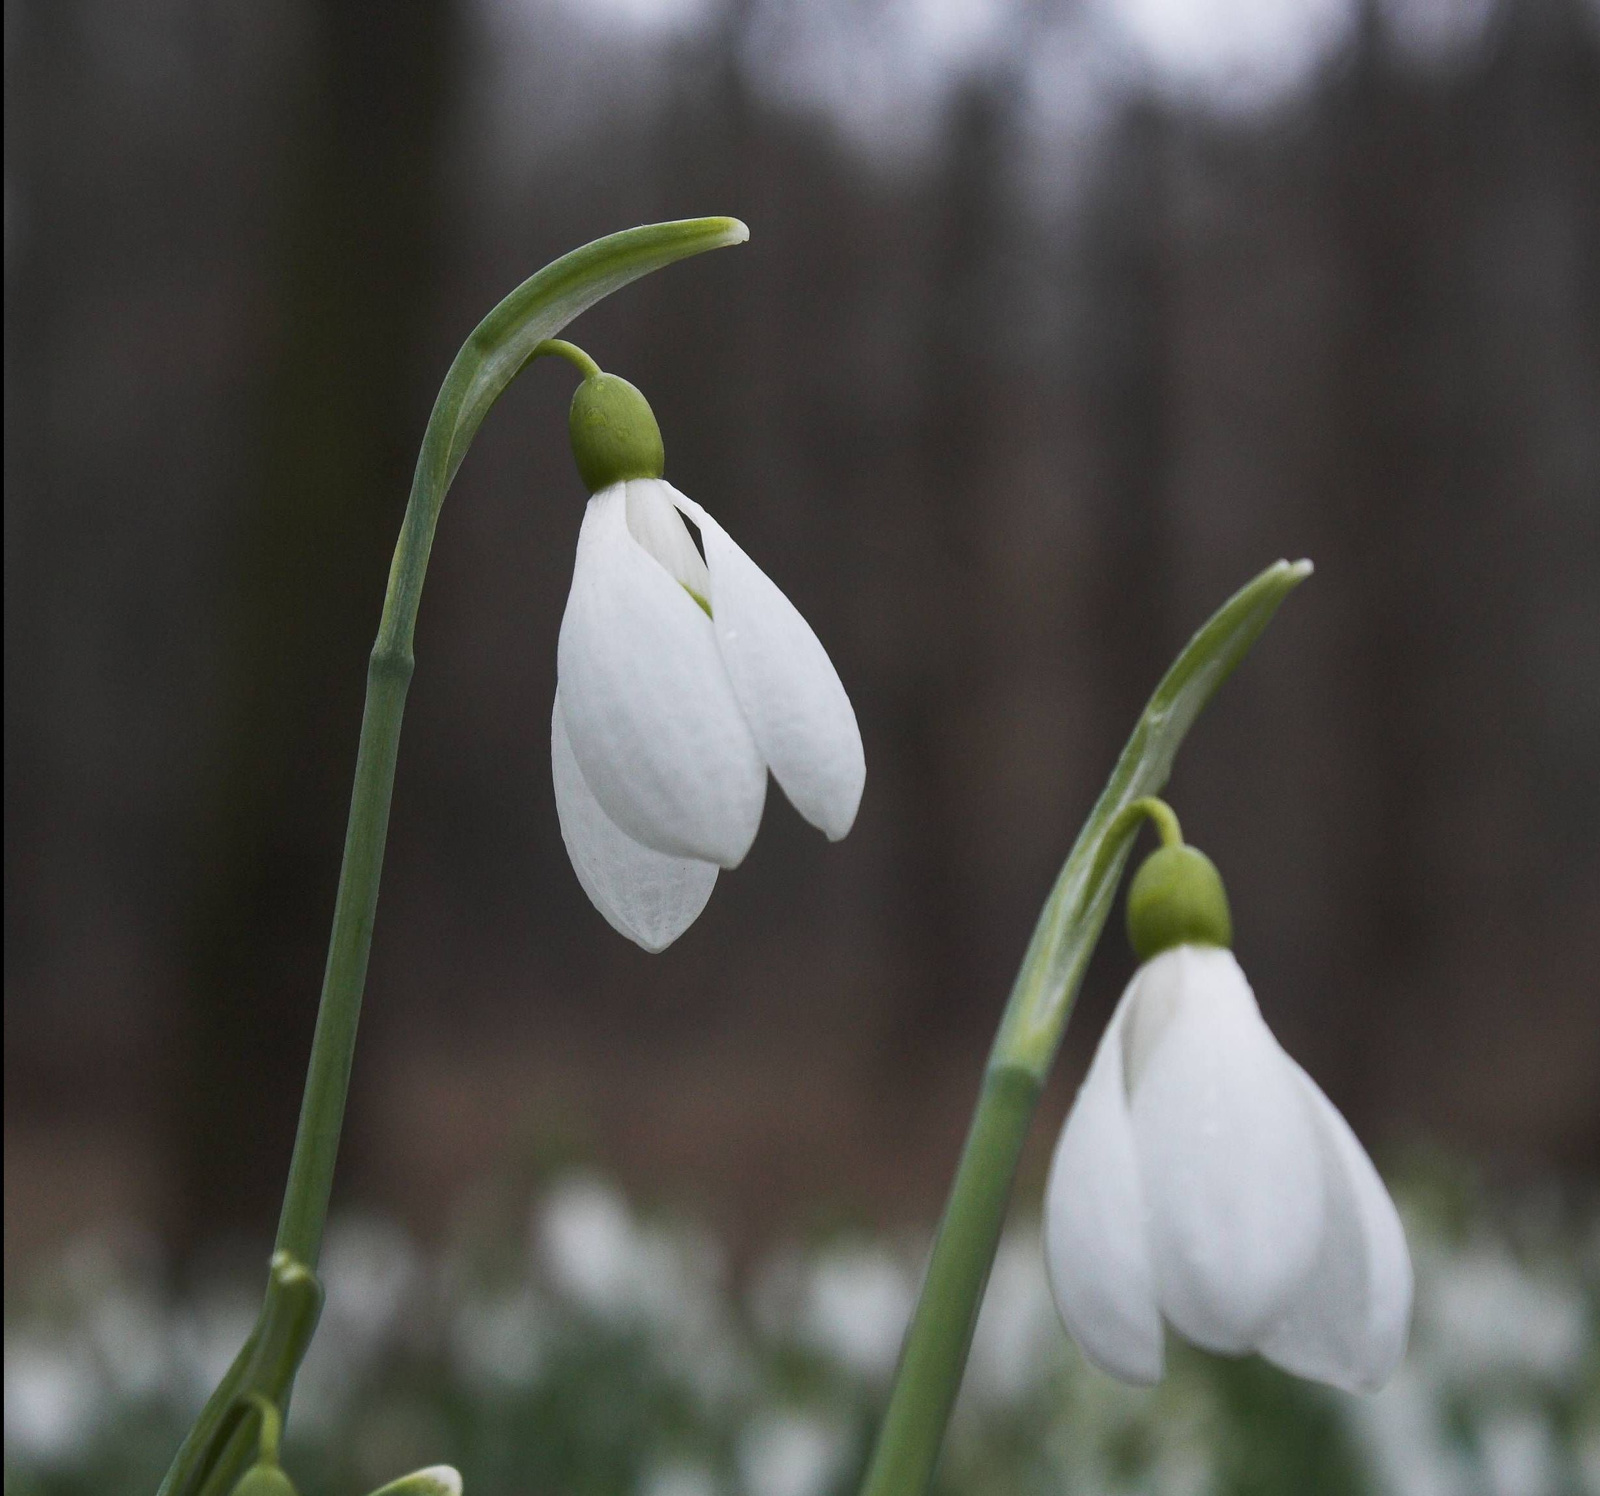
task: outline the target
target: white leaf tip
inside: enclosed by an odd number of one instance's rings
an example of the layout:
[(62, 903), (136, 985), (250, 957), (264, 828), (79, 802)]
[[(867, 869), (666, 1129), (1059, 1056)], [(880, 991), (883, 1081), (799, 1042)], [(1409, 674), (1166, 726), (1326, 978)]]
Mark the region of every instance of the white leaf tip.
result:
[(438, 1465), (416, 1471), (381, 1488), (374, 1496), (463, 1496), (463, 1483), (461, 1475), (453, 1466)]

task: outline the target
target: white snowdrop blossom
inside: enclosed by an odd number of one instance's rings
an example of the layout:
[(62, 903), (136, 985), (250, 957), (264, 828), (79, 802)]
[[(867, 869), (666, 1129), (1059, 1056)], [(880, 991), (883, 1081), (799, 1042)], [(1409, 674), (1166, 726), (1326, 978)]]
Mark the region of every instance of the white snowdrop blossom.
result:
[(1067, 1328), (1090, 1362), (1131, 1383), (1152, 1384), (1164, 1372), (1163, 1319), (1196, 1345), (1228, 1355), (1255, 1351), (1293, 1373), (1349, 1390), (1374, 1390), (1392, 1375), (1405, 1351), (1412, 1295), (1412, 1267), (1392, 1199), (1338, 1110), (1274, 1039), (1230, 950), (1182, 943), (1146, 961), (1130, 982), (1108, 1026), (1058, 1143), (1048, 1184), (1044, 1236), (1052, 1290)]
[[(589, 499), (558, 646), (558, 685), (552, 720), (553, 777), (563, 838), (582, 887), (613, 927), (650, 952), (664, 949), (692, 923), (708, 900), (719, 869), (736, 867), (748, 853), (762, 817), (769, 768), (800, 813), (835, 841), (850, 831), (866, 777), (862, 742), (851, 703), (820, 641), (790, 601), (705, 510), (659, 478), (636, 478), (603, 487)], [(697, 526), (706, 554), (698, 550), (683, 517)]]

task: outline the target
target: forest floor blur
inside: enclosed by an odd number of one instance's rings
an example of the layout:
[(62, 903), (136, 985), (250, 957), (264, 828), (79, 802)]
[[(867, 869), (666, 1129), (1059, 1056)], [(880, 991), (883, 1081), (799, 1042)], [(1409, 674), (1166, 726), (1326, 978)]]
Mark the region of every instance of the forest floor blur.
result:
[[(858, 1478), (914, 1296), (927, 1233), (826, 1226), (778, 1237), (743, 1262), (691, 1212), (637, 1203), (595, 1168), (565, 1164), (535, 1182), (508, 1176), (468, 1196), (429, 1246), (384, 1216), (346, 1214), (333, 1223), (323, 1264), (328, 1306), (298, 1386), (286, 1460), (306, 1496), (365, 1490), (414, 1466), (448, 1460), (463, 1469), (471, 1496), (562, 1491), (567, 1496), (845, 1496)], [(1034, 1215), (1019, 1208), (998, 1254), (940, 1481), (943, 1496), (1130, 1492), (1230, 1496), (1580, 1496), (1600, 1490), (1600, 1207), (1557, 1188), (1487, 1191), (1467, 1169), (1419, 1155), (1393, 1175), (1419, 1275), (1411, 1350), (1398, 1377), (1380, 1395), (1353, 1398), (1300, 1382), (1254, 1360), (1222, 1361), (1171, 1343), (1168, 1379), (1154, 1392), (1132, 1391), (1089, 1369), (1068, 1342), (1050, 1304)], [(152, 1489), (184, 1426), (251, 1323), (259, 1276), (237, 1255), (219, 1256), (181, 1292), (157, 1242), (137, 1232), (97, 1229), (7, 1280), (4, 1486), (9, 1496), (129, 1496)]]

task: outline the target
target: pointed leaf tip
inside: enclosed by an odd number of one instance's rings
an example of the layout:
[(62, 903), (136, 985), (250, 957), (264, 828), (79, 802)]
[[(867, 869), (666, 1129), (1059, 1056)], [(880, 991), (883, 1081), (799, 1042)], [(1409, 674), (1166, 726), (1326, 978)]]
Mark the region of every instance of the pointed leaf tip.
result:
[(373, 1492), (371, 1496), (462, 1496), (463, 1484), (461, 1476), (455, 1468), (447, 1465), (438, 1465), (414, 1472)]

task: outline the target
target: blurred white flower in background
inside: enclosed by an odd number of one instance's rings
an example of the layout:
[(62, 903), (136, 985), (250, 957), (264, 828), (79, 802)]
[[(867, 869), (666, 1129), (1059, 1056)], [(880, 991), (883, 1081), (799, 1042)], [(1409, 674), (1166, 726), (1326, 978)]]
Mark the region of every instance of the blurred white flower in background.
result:
[(47, 1466), (70, 1461), (90, 1442), (105, 1411), (106, 1393), (89, 1350), (80, 1341), (50, 1342), (37, 1336), (7, 1334), (4, 1345), (4, 1439), (8, 1472), (14, 1460), (35, 1462)]
[(161, 1305), (152, 1293), (108, 1291), (97, 1299), (91, 1311), (87, 1327), (98, 1361), (117, 1395), (135, 1399), (150, 1398), (171, 1388), (175, 1370), (168, 1338), (166, 1321)]
[(561, 1180), (548, 1191), (537, 1211), (537, 1233), (543, 1261), (556, 1288), (594, 1313), (607, 1316), (625, 1313), (633, 1307), (634, 1286), (639, 1272), (639, 1246), (631, 1209), (619, 1192), (596, 1176), (580, 1175)]
[(693, 1335), (703, 1330), (720, 1303), (725, 1265), (720, 1247), (708, 1234), (685, 1227), (638, 1221), (624, 1196), (595, 1175), (574, 1175), (553, 1185), (535, 1217), (540, 1255), (555, 1287), (593, 1314), (616, 1321), (638, 1320), (675, 1335)]
[(1501, 1245), (1480, 1242), (1459, 1255), (1440, 1262), (1419, 1305), (1419, 1320), (1426, 1324), (1433, 1353), (1448, 1363), (1456, 1377), (1469, 1379), (1496, 1373), (1522, 1374), (1560, 1385), (1570, 1385), (1582, 1369), (1589, 1339), (1588, 1306), (1579, 1284), (1519, 1266)]
[(1546, 1418), (1535, 1411), (1499, 1411), (1485, 1420), (1479, 1435), (1487, 1487), (1492, 1496), (1561, 1496), (1566, 1486), (1559, 1467), (1555, 1438)]
[[(400, 1229), (369, 1217), (336, 1221), (328, 1237), (329, 1299), (368, 1355), (320, 1349), (323, 1382), (301, 1381), (291, 1439), (294, 1459), (362, 1491), (425, 1460), (450, 1457), (488, 1492), (524, 1489), (514, 1475), (554, 1446), (631, 1496), (830, 1496), (862, 1458), (928, 1242), (921, 1234), (858, 1235), (784, 1245), (751, 1274), (746, 1297), (736, 1297), (723, 1248), (702, 1230), (640, 1211), (601, 1174), (559, 1177), (535, 1204), (523, 1244), (493, 1228), (456, 1237), (444, 1262), (430, 1261)], [(1419, 1294), (1414, 1352), (1384, 1391), (1362, 1398), (1316, 1396), (1243, 1410), (1212, 1359), (1184, 1354), (1156, 1392), (1139, 1391), (1088, 1368), (1059, 1330), (1028, 1221), (1007, 1230), (996, 1258), (940, 1478), (959, 1496), (1028, 1496), (1063, 1491), (1209, 1496), (1243, 1450), (1328, 1438), (1331, 1411), (1358, 1464), (1361, 1496), (1567, 1496), (1600, 1491), (1600, 1266), (1591, 1214), (1463, 1209), (1447, 1195), (1412, 1194)], [(162, 1275), (102, 1242), (24, 1276), (8, 1298), (5, 1375), (7, 1490), (41, 1496), (154, 1486), (138, 1460), (164, 1458), (207, 1390), (194, 1367), (234, 1352), (251, 1322), (258, 1277), (213, 1281), (188, 1304), (162, 1292)], [(131, 1369), (146, 1351), (160, 1375)]]
[(812, 1263), (804, 1287), (799, 1332), (804, 1343), (858, 1375), (882, 1381), (893, 1372), (915, 1300), (917, 1284), (909, 1267), (885, 1246), (867, 1241), (827, 1246)]
[(839, 1422), (810, 1412), (783, 1411), (758, 1417), (741, 1435), (738, 1442), (738, 1465), (746, 1496), (823, 1496), (838, 1475), (848, 1447), (847, 1433)]
[(1038, 1249), (1037, 1224), (1008, 1228), (999, 1246), (975, 1330), (961, 1398), (983, 1406), (1003, 1406), (1019, 1402), (1061, 1365), (1064, 1351), (1054, 1313), (1044, 1262)]
[(175, 1376), (174, 1389), (199, 1406), (226, 1372), (255, 1323), (260, 1305), (260, 1284), (211, 1282), (204, 1285), (191, 1301), (179, 1307), (173, 1331)]
[(643, 1327), (670, 1345), (673, 1372), (706, 1407), (720, 1407), (739, 1394), (748, 1377), (745, 1354), (729, 1318), (722, 1247), (708, 1234), (685, 1225), (638, 1221), (624, 1196), (596, 1175), (576, 1174), (554, 1183), (536, 1213), (534, 1227), (537, 1255), (555, 1288), (582, 1309), (618, 1327)]
[(547, 1348), (553, 1334), (548, 1309), (536, 1291), (526, 1285), (488, 1293), (480, 1288), (464, 1293), (459, 1308), (449, 1321), (448, 1332), (451, 1359), (469, 1385), (481, 1391), (501, 1391), (532, 1386), (546, 1364)]
[(325, 1297), (317, 1331), (297, 1379), (297, 1424), (335, 1422), (350, 1391), (360, 1383), (369, 1368), (413, 1327), (423, 1283), (422, 1259), (411, 1239), (393, 1223), (365, 1215), (335, 1219), (326, 1234), (319, 1271)]
[(1438, 1391), (1414, 1365), (1407, 1364), (1382, 1390), (1353, 1404), (1350, 1411), (1355, 1430), (1384, 1486), (1394, 1496), (1474, 1496), (1477, 1488), (1470, 1460), (1448, 1435), (1440, 1411)]
[(1578, 1474), (1581, 1490), (1590, 1496), (1600, 1492), (1600, 1426), (1581, 1435), (1577, 1452)]
[(720, 1496), (722, 1488), (712, 1473), (704, 1465), (676, 1461), (658, 1466), (647, 1473), (639, 1486), (638, 1496)]

